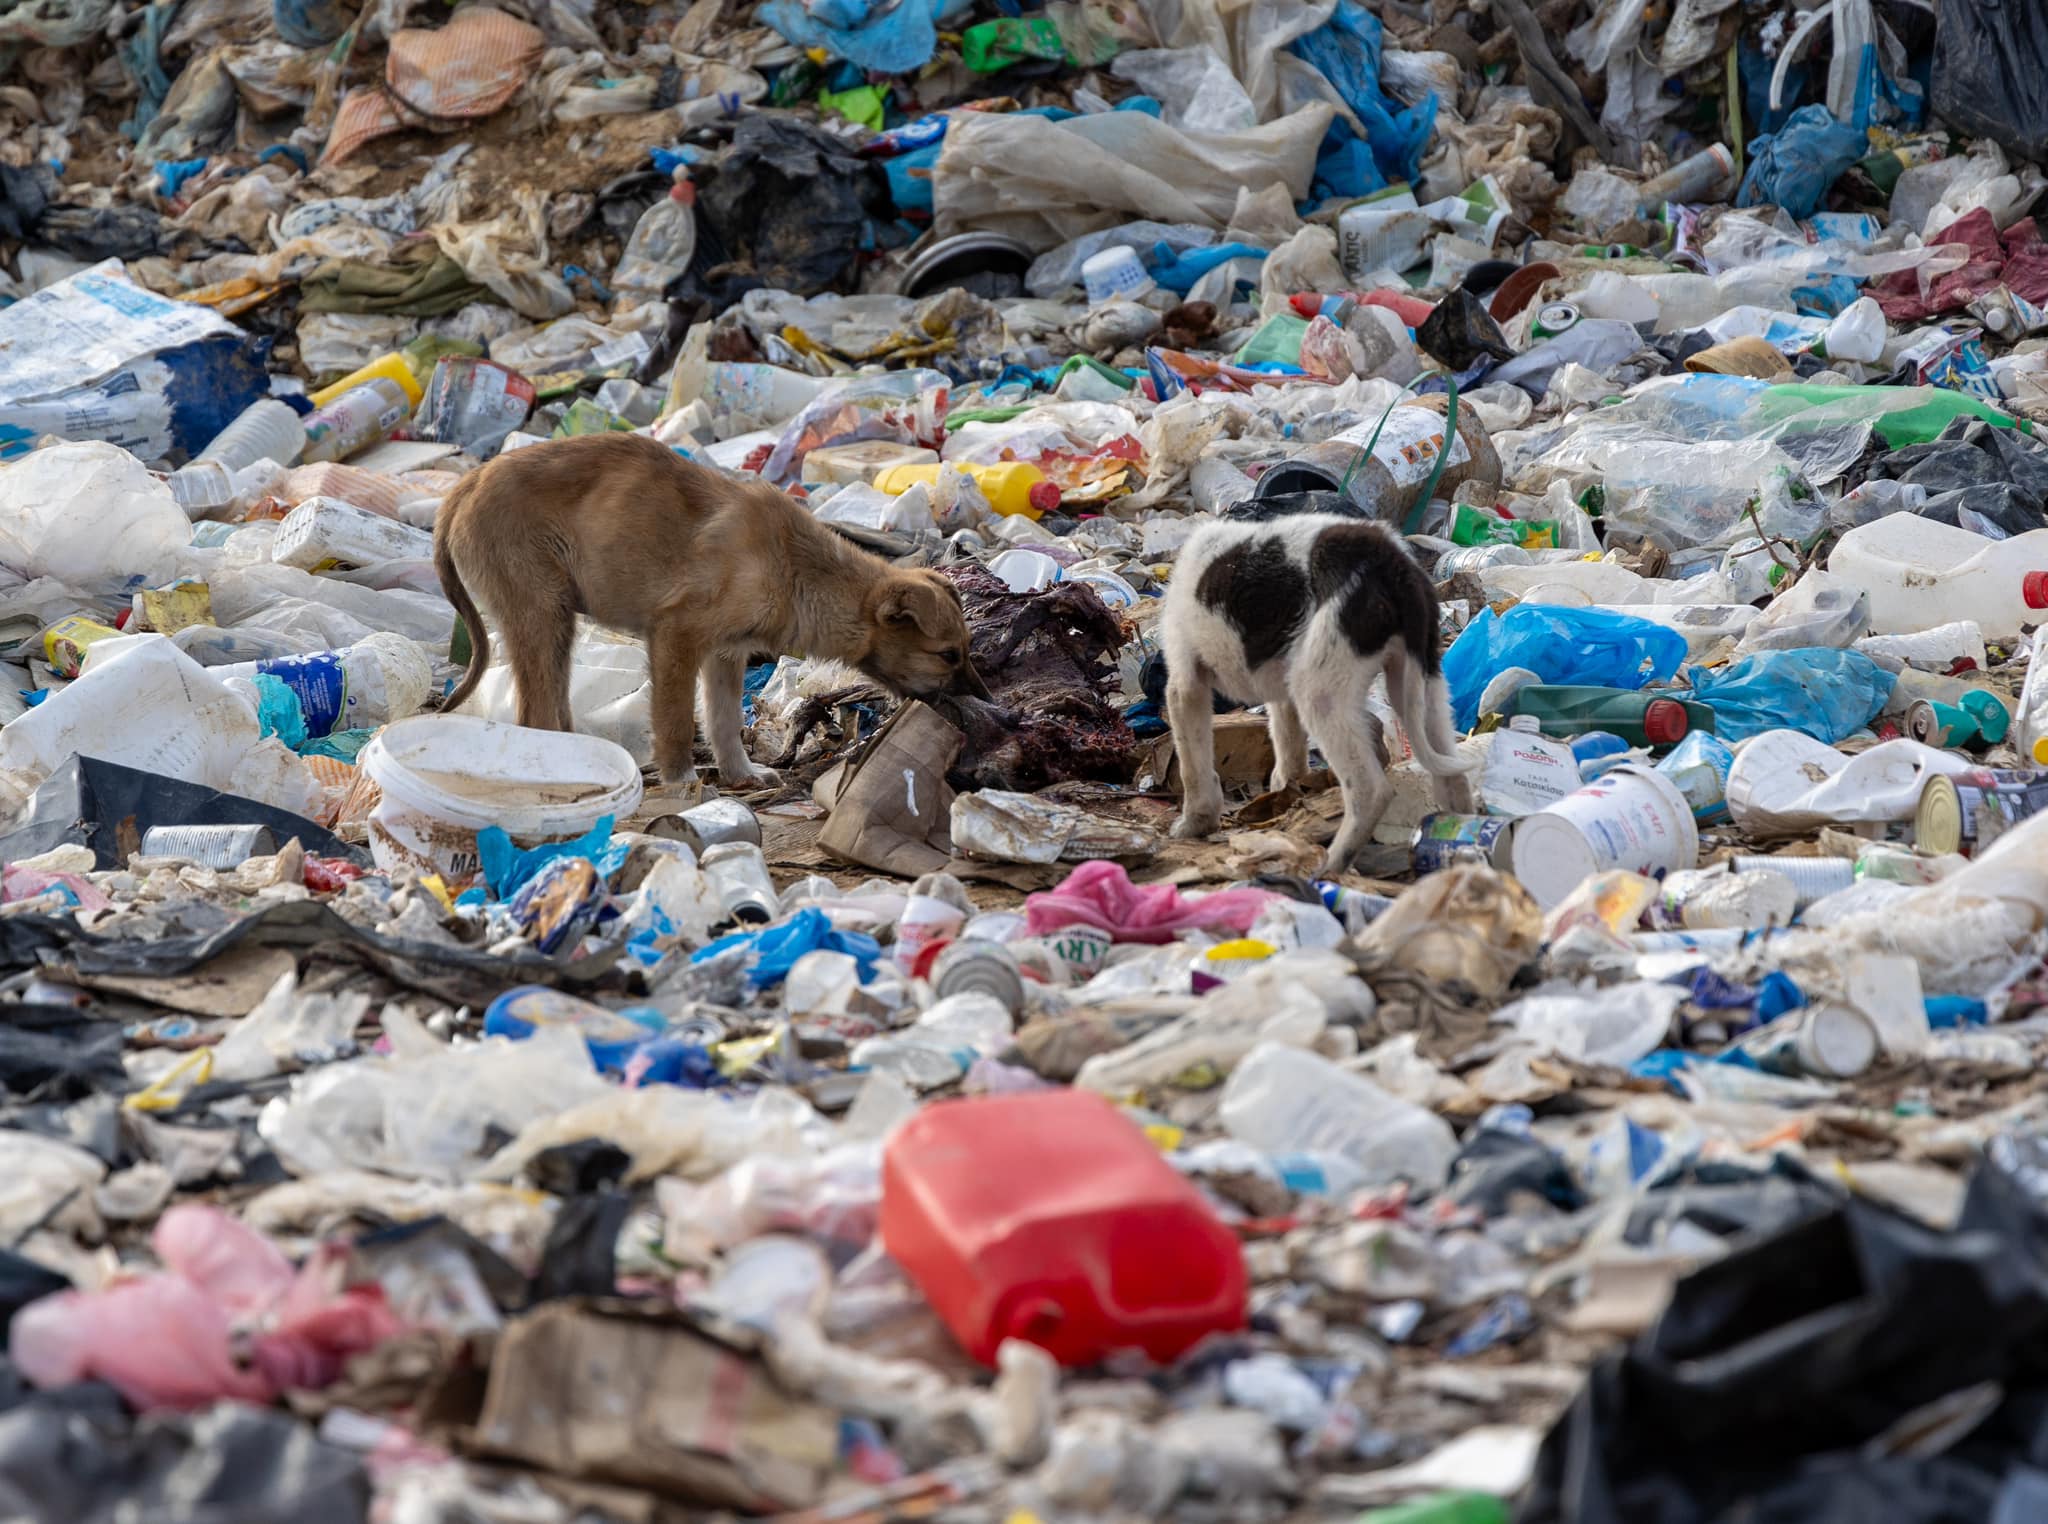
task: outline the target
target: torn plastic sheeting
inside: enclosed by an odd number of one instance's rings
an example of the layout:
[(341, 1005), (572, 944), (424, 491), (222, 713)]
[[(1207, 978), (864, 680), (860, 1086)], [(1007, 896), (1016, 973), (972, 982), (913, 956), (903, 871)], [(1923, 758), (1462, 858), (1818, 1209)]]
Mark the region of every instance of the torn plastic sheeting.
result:
[(1774, 729), (1792, 728), (1828, 743), (1840, 742), (1864, 727), (1882, 710), (1897, 678), (1860, 651), (1814, 648), (1758, 651), (1721, 670), (1694, 669), (1692, 697), (1714, 708), (1716, 736), (1732, 744)]
[(1932, 71), (1932, 103), (1941, 116), (1967, 134), (1987, 136), (2019, 155), (2037, 161), (2048, 157), (2048, 99), (2041, 94), (2040, 81), (2048, 77), (2048, 5), (2041, 0), (1935, 0), (1936, 19)]
[(296, 948), (324, 957), (361, 962), (411, 988), (482, 1008), (513, 983), (539, 983), (568, 988), (623, 987), (628, 980), (614, 949), (572, 958), (523, 953), (510, 957), (477, 948), (384, 937), (349, 923), (325, 903), (306, 900), (271, 904), (204, 931), (149, 940), (94, 936), (66, 918), (25, 915), (0, 918), (0, 967), (34, 967), (46, 947), (57, 946), (81, 974), (176, 976), (196, 969), (239, 946)]
[[(150, 1241), (165, 1269), (89, 1291), (64, 1292), (22, 1310), (10, 1324), (8, 1355), (34, 1384), (49, 1389), (88, 1379), (106, 1380), (138, 1409), (199, 1409), (221, 1399), (268, 1403), (283, 1391), (324, 1388), (340, 1376), (347, 1360), (395, 1337), (403, 1329), (378, 1286), (346, 1283), (346, 1245), (322, 1246), (297, 1270), (269, 1240), (215, 1206), (187, 1202), (171, 1207), (157, 1222)], [(260, 1328), (251, 1338), (240, 1325)]]
[(688, 274), (669, 293), (672, 300), (707, 296), (703, 272), (725, 263), (737, 263), (747, 278), (731, 288), (731, 299), (755, 285), (803, 294), (853, 290), (863, 250), (873, 246), (876, 224), (891, 218), (887, 177), (878, 161), (857, 155), (843, 142), (809, 124), (779, 114), (751, 113), (741, 119), (729, 147), (697, 174), (696, 211), (700, 236)]
[(1334, 109), (1319, 102), (1254, 128), (1228, 135), (1185, 132), (1136, 110), (1105, 112), (1053, 122), (1037, 116), (962, 112), (952, 120), (933, 174), (935, 222), (941, 237), (972, 229), (998, 230), (1037, 250), (1139, 217), (1223, 229), (1232, 218), (1240, 185), (1281, 182), (1295, 201), (1308, 196), (1318, 151)]
[[(108, 1388), (91, 1384), (25, 1398), (0, 1414), (0, 1516), (17, 1519), (63, 1519), (68, 1524), (116, 1524), (145, 1517), (152, 1524), (221, 1524), (228, 1520), (291, 1520), (293, 1524), (361, 1524), (368, 1514), (371, 1485), (358, 1454), (320, 1441), (306, 1423), (282, 1411), (225, 1402), (196, 1417), (164, 1416), (132, 1421), (121, 1415)], [(79, 1400), (104, 1391), (113, 1411)]]
[(1380, 80), (1384, 31), (1381, 21), (1354, 0), (1340, 0), (1326, 23), (1291, 43), (1290, 52), (1316, 68), (1362, 125), (1374, 172), (1369, 182), (1356, 183), (1363, 168), (1350, 146), (1355, 140), (1351, 125), (1340, 118), (1333, 122), (1319, 154), (1317, 180), (1328, 184), (1328, 195), (1362, 195), (1396, 182), (1415, 182), (1436, 121), (1438, 102), (1433, 93), (1416, 106), (1403, 110), (1383, 93)]
[(757, 989), (781, 983), (799, 958), (818, 949), (846, 954), (855, 960), (863, 983), (872, 978), (881, 949), (875, 939), (864, 934), (835, 929), (823, 911), (809, 907), (790, 918), (764, 929), (733, 932), (691, 953), (691, 963), (704, 963), (735, 947), (749, 948), (754, 954), (747, 971), (748, 984)]
[[(1659, 1320), (1623, 1353), (1603, 1361), (1545, 1441), (1517, 1524), (1616, 1524), (1652, 1517), (1664, 1524), (1702, 1524), (1735, 1516), (1840, 1523), (1875, 1518), (1919, 1524), (1990, 1518), (2002, 1485), (2023, 1457), (2041, 1453), (2047, 1385), (2040, 1375), (2048, 1348), (2048, 1269), (2041, 1211), (2009, 1174), (1985, 1164), (1973, 1176), (1956, 1229), (1942, 1233), (1856, 1197), (1738, 1249), (1681, 1280)], [(1989, 1381), (1991, 1411), (1946, 1455), (1871, 1443), (1928, 1405)]]
[(1468, 729), (1477, 721), (1479, 700), (1494, 675), (1510, 667), (1529, 667), (1546, 683), (1586, 683), (1632, 689), (1673, 676), (1688, 650), (1684, 636), (1674, 629), (1607, 609), (1524, 603), (1499, 616), (1484, 607), (1443, 656), (1442, 669), (1459, 727)]
[(260, 350), (251, 338), (209, 308), (162, 298), (129, 280), (118, 260), (108, 260), (50, 285), (34, 295), (0, 310), (0, 457), (24, 452), (40, 434), (55, 433), (74, 440), (98, 439), (123, 446), (147, 462), (197, 450), (270, 389)]
[(1749, 165), (1737, 198), (1737, 206), (1775, 204), (1797, 219), (1811, 216), (1834, 181), (1869, 150), (1865, 133), (1837, 121), (1824, 105), (1811, 105), (1796, 111), (1778, 132), (1758, 137), (1748, 145)]
[(152, 827), (171, 825), (263, 825), (280, 844), (296, 836), (307, 852), (369, 866), (368, 853), (344, 842), (310, 820), (264, 804), (197, 784), (90, 757), (73, 756), (36, 789), (24, 820), (0, 839), (0, 860), (17, 861), (73, 843), (91, 848), (98, 871), (125, 868), (128, 856), (140, 850), (140, 835)]
[(870, 73), (911, 74), (930, 62), (937, 46), (937, 25), (971, 9), (960, 0), (901, 0), (893, 5), (887, 0), (772, 0), (758, 10), (756, 18), (802, 49), (821, 49)]
[(4, 1024), (0, 1024), (0, 1088), (12, 1095), (59, 1101), (79, 1100), (97, 1094), (120, 1094), (132, 1088), (122, 1061), (124, 1041), (121, 1022), (94, 1019), (71, 1004), (9, 1003)]

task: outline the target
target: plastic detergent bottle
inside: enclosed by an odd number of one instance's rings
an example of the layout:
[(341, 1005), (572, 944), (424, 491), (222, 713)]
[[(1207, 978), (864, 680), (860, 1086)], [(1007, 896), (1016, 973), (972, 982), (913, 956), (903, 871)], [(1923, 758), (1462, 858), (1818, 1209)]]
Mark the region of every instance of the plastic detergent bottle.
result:
[(411, 415), (412, 403), (408, 393), (390, 377), (378, 376), (320, 407), (306, 418), (303, 460), (310, 463), (344, 459), (386, 439)]
[(336, 731), (376, 726), (417, 713), (432, 690), (432, 667), (424, 648), (409, 638), (389, 632), (379, 632), (343, 649), (226, 665), (209, 669), (212, 676), (223, 680), (267, 675), (281, 680), (299, 696), (310, 736), (324, 736)]
[[(1028, 462), (1000, 462), (991, 464), (952, 463), (970, 476), (998, 515), (1022, 515), (1033, 520), (1060, 506), (1061, 490), (1035, 465)], [(879, 491), (894, 496), (908, 491), (914, 485), (935, 485), (941, 468), (941, 463), (916, 463), (892, 467), (875, 476), (874, 485)]]
[(315, 408), (323, 408), (358, 387), (378, 379), (390, 380), (403, 391), (412, 407), (418, 405), (424, 390), (407, 357), (399, 351), (390, 351), (330, 385), (308, 395)]
[(1543, 734), (1567, 739), (1594, 730), (1620, 736), (1633, 746), (1673, 746), (1694, 729), (1712, 733), (1716, 723), (1712, 708), (1702, 703), (1674, 698), (1664, 694), (1585, 685), (1527, 684), (1513, 695), (1514, 714), (1535, 716)]
[(1904, 513), (1895, 513), (1848, 531), (1829, 557), (1829, 572), (1867, 591), (1871, 630), (1880, 635), (1910, 633), (1966, 619), (1975, 621), (1987, 637), (2015, 636), (2022, 627), (2048, 621), (2048, 530), (2037, 530), (1995, 541), (1969, 530)]

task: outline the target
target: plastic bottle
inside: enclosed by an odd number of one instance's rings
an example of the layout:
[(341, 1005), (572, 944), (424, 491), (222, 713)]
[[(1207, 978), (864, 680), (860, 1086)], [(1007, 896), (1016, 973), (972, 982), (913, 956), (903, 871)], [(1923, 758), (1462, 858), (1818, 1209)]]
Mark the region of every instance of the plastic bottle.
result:
[(2016, 635), (2022, 627), (2048, 621), (2048, 530), (2036, 530), (2000, 541), (1913, 515), (1896, 514), (1850, 530), (1836, 545), (1829, 560), (1830, 573), (1863, 587), (1869, 596), (1869, 627), (1876, 634), (1910, 633), (1965, 619), (1975, 620), (1986, 635), (1995, 638)]
[(249, 679), (261, 674), (283, 681), (299, 698), (310, 736), (324, 736), (336, 731), (373, 727), (418, 713), (433, 689), (431, 664), (425, 649), (408, 637), (380, 631), (346, 648), (212, 667), (209, 675), (220, 680)]
[(1713, 199), (1710, 194), (1732, 177), (1734, 170), (1733, 154), (1726, 145), (1718, 143), (1681, 161), (1662, 174), (1643, 183), (1638, 189), (1638, 206), (1641, 211), (1653, 211), (1668, 202), (1692, 203)]
[(1831, 322), (1812, 347), (1816, 356), (1831, 360), (1845, 360), (1873, 365), (1880, 359), (1887, 337), (1887, 329), (1882, 310), (1874, 298), (1862, 297), (1851, 304)]
[(1633, 746), (1666, 746), (1678, 744), (1691, 730), (1714, 731), (1714, 713), (1708, 705), (1655, 693), (1594, 686), (1529, 684), (1519, 689), (1514, 696), (1514, 713), (1536, 716), (1545, 735), (1569, 739), (1588, 731), (1605, 731), (1619, 736)]
[(208, 517), (212, 512), (233, 502), (236, 492), (233, 471), (223, 462), (216, 460), (197, 460), (167, 476), (166, 482), (179, 506), (195, 521)]
[(1431, 1190), (1442, 1184), (1457, 1149), (1455, 1134), (1441, 1118), (1304, 1049), (1268, 1042), (1255, 1046), (1233, 1072), (1224, 1089), (1219, 1116), (1232, 1136), (1269, 1154), (1326, 1153), (1340, 1155), (1361, 1169), (1370, 1184), (1406, 1180)]
[(1982, 672), (1988, 665), (1988, 656), (1981, 628), (1975, 620), (1960, 620), (1910, 634), (1866, 636), (1853, 642), (1853, 647), (1894, 671), (1901, 665), (1945, 675), (1956, 669), (1959, 663)]
[(2048, 660), (2043, 659), (2048, 653), (2039, 648), (2048, 643), (2037, 636), (2035, 652), (2030, 658), (2018, 705), (2013, 728), (2013, 744), (2023, 758), (2030, 759), (2041, 766), (2048, 767)]
[[(950, 463), (973, 478), (995, 512), (1005, 515), (1022, 515), (1033, 520), (1058, 507), (1061, 500), (1060, 490), (1035, 464), (1010, 461), (990, 464)], [(942, 463), (915, 463), (891, 467), (876, 475), (873, 485), (880, 491), (895, 497), (918, 485), (935, 486)]]
[(1170, 1166), (1143, 1132), (1098, 1097), (1076, 1089), (947, 1101), (928, 1106), (894, 1131), (883, 1150), (880, 1239), (970, 1355), (990, 1366), (1003, 1339), (1017, 1337), (1045, 1348), (1066, 1366), (1092, 1364), (1115, 1350), (1136, 1347), (1161, 1363), (1175, 1358), (1208, 1334), (1243, 1325), (1247, 1279), (1238, 1242), (1189, 1182)]
[(499, 451), (507, 436), (528, 418), (536, 397), (533, 383), (513, 370), (486, 360), (465, 356), (447, 356), (436, 362), (419, 416), (419, 438), (459, 444), (469, 454), (485, 458)]
[(298, 462), (307, 442), (304, 423), (299, 413), (288, 404), (270, 397), (254, 402), (194, 456), (194, 462), (217, 461), (235, 473), (267, 458), (287, 467)]
[(332, 497), (309, 497), (281, 521), (270, 546), (272, 562), (314, 572), (340, 565), (361, 566), (396, 560), (424, 559), (432, 555), (432, 534)]
[(1710, 823), (1724, 819), (1727, 813), (1725, 798), (1726, 780), (1734, 759), (1733, 751), (1715, 736), (1705, 730), (1694, 730), (1657, 765), (1657, 770), (1669, 778), (1687, 798), (1696, 821)]
[(408, 394), (396, 381), (380, 376), (356, 387), (306, 418), (304, 460), (309, 463), (342, 460), (387, 439), (410, 415), (413, 407)]
[(357, 387), (378, 379), (390, 380), (406, 394), (409, 406), (416, 407), (423, 396), (423, 389), (407, 357), (401, 352), (392, 350), (327, 386), (310, 394), (310, 400), (316, 409), (326, 407)]
[(669, 194), (644, 211), (629, 238), (610, 282), (614, 290), (633, 294), (644, 300), (656, 300), (669, 282), (687, 271), (694, 253), (696, 239), (695, 192), (686, 167), (678, 167)]

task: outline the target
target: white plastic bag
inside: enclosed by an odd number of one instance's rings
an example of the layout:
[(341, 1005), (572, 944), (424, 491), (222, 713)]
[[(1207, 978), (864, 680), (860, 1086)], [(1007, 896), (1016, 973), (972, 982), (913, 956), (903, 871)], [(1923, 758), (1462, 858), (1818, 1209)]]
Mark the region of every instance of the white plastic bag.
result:
[(26, 578), (52, 577), (79, 589), (99, 590), (140, 579), (152, 585), (173, 579), (179, 573), (191, 536), (190, 522), (169, 491), (128, 451), (104, 442), (66, 443), (35, 452), (0, 471), (0, 564)]

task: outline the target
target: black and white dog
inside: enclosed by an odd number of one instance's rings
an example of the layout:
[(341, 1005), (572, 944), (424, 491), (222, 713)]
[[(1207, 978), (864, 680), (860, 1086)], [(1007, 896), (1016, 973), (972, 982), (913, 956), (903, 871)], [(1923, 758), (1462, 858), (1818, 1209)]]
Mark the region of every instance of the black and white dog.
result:
[(1183, 811), (1172, 832), (1179, 838), (1205, 836), (1218, 828), (1224, 803), (1214, 767), (1211, 687), (1245, 704), (1265, 704), (1276, 762), (1270, 785), (1277, 790), (1306, 776), (1308, 739), (1313, 736), (1340, 782), (1345, 809), (1323, 871), (1341, 872), (1366, 843), (1393, 793), (1379, 762), (1377, 725), (1366, 700), (1381, 673), (1416, 760), (1432, 775), (1438, 808), (1468, 814), (1474, 809), (1473, 764), (1461, 759), (1440, 665), (1438, 607), (1433, 586), (1391, 531), (1376, 523), (1327, 514), (1302, 514), (1263, 524), (1219, 524), (1195, 533), (1177, 560), (1164, 606), (1162, 640), (1169, 676), (1166, 703), (1183, 781)]

